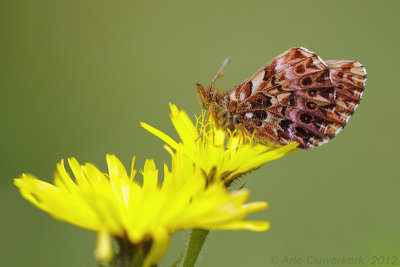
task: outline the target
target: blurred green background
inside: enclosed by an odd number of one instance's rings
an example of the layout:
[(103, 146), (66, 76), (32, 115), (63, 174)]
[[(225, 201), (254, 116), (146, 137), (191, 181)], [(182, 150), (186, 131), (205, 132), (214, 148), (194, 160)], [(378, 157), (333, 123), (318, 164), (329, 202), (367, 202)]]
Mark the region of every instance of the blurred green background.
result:
[[(216, 86), (225, 90), (246, 79), (262, 65), (290, 47), (302, 46), (316, 52), (324, 59), (353, 59), (365, 64), (369, 76), (361, 105), (342, 133), (325, 146), (292, 155), (266, 165), (243, 180), (251, 191), (251, 200), (267, 200), (270, 209), (250, 217), (270, 220), (271, 230), (261, 233), (239, 231), (213, 232), (209, 237), (198, 266), (270, 266), (269, 256), (366, 257), (366, 265), (372, 264), (369, 259), (373, 256), (397, 256), (400, 265), (400, 234), (398, 152), (400, 90), (399, 85), (399, 1), (132, 1), (44, 1), (15, 0), (1, 2), (0, 7), (0, 232), (0, 266), (96, 266), (92, 256), (95, 243), (95, 234), (55, 220), (22, 199), (11, 180), (25, 171), (51, 182), (56, 163), (62, 158), (74, 156), (81, 162), (93, 162), (106, 172), (105, 153), (114, 153), (128, 166), (132, 155), (138, 156), (137, 167), (143, 166), (144, 158), (155, 158), (159, 169), (169, 157), (162, 147), (163, 143), (140, 127), (139, 122), (144, 121), (176, 137), (170, 122), (168, 102), (172, 102), (192, 115), (201, 113), (194, 87), (196, 82), (209, 83), (225, 57), (229, 56), (233, 60)], [(187, 233), (178, 233), (173, 236), (171, 248), (159, 266), (168, 266), (177, 258), (188, 239)]]

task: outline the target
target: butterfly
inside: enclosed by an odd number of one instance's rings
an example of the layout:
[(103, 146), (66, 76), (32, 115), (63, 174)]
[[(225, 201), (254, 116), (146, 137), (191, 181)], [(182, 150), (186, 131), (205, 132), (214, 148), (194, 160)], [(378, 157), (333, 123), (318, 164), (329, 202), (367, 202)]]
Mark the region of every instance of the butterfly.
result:
[(221, 92), (213, 88), (213, 84), (218, 77), (222, 75), (222, 69), (227, 62), (223, 65), (208, 89), (199, 84), (196, 85), (200, 100), (204, 108), (208, 109), (214, 120), (217, 127), (232, 130), (240, 128), (248, 135), (253, 135), (256, 142), (275, 147), (283, 146), (294, 141), (299, 143), (299, 148), (308, 148), (322, 145), (326, 143), (340, 132), (353, 114), (361, 99), (366, 81), (366, 69), (360, 63), (349, 60), (330, 60), (324, 61), (316, 54), (302, 47), (295, 47), (284, 52), (269, 62), (244, 82), (225, 92)]

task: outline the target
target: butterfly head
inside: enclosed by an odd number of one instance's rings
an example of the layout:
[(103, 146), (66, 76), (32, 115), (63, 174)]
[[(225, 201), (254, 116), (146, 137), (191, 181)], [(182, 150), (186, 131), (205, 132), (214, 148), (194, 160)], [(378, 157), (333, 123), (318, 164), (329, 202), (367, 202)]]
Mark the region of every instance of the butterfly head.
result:
[(196, 84), (196, 88), (198, 92), (201, 103), (204, 109), (208, 109), (210, 105), (210, 104), (215, 103), (217, 102), (218, 94), (219, 93), (215, 90), (210, 88), (205, 88), (201, 85), (200, 84)]

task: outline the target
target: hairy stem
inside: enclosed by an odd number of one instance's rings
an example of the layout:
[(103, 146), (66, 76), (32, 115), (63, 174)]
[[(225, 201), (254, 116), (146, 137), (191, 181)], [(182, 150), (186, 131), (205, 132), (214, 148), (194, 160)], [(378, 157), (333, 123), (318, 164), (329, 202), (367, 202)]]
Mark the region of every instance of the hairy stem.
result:
[(205, 240), (209, 232), (209, 230), (197, 229), (192, 229), (190, 239), (185, 255), (182, 267), (193, 267), (195, 264), (197, 260), (204, 243)]

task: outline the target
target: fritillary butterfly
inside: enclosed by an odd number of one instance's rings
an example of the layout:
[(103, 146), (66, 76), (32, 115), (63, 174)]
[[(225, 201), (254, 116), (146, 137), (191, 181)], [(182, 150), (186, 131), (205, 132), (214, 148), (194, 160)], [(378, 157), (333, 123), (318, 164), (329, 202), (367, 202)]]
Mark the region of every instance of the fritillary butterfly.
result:
[(269, 62), (247, 80), (224, 93), (212, 88), (215, 78), (209, 89), (197, 84), (197, 88), (201, 102), (204, 108), (209, 110), (219, 128), (234, 130), (241, 127), (248, 135), (254, 134), (255, 141), (275, 147), (282, 146), (294, 141), (298, 141), (300, 149), (323, 145), (341, 131), (351, 117), (360, 101), (366, 81), (366, 70), (359, 62), (345, 60), (331, 60), (323, 61), (320, 57), (304, 48), (299, 47), (289, 49)]

